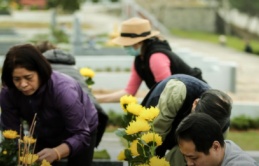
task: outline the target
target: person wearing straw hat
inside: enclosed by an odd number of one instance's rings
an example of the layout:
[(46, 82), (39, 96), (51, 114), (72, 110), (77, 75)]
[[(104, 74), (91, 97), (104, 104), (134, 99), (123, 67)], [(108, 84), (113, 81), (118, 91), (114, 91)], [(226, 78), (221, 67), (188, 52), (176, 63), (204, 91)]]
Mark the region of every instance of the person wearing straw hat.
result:
[(184, 74), (191, 75), (203, 81), (202, 77), (201, 70), (197, 68), (193, 68), (184, 62), (180, 57), (173, 53), (167, 41), (163, 39), (159, 36), (160, 32), (152, 29), (149, 20), (136, 17), (134, 17), (127, 20), (122, 23), (121, 28), (120, 36), (119, 36), (111, 41), (117, 44), (123, 46), (127, 53), (135, 58), (131, 71), (131, 75), (128, 83), (125, 89), (115, 92), (109, 94), (95, 95), (96, 99), (101, 103), (110, 102), (118, 102), (120, 98), (124, 95), (135, 95), (137, 92), (143, 80), (149, 89), (157, 83), (161, 81), (171, 75), (179, 73)]

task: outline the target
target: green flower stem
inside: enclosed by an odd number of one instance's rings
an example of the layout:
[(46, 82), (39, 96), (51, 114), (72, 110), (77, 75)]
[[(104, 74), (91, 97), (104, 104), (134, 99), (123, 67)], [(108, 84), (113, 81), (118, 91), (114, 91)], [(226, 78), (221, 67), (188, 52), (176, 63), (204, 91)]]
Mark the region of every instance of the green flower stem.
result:
[(130, 141), (127, 140), (128, 148), (130, 147)]
[(152, 121), (151, 126), (153, 134), (153, 146), (151, 148), (151, 152), (152, 156), (155, 156), (155, 138), (154, 125)]

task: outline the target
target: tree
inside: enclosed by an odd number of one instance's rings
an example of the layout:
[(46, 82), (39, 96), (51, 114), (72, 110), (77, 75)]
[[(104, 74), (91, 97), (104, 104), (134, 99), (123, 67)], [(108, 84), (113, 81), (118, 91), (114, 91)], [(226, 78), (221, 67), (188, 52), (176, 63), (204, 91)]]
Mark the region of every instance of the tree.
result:
[(60, 8), (65, 11), (67, 12), (71, 12), (73, 13), (75, 11), (80, 9), (80, 5), (87, 0), (48, 0), (47, 2), (48, 8)]
[(257, 0), (229, 0), (230, 3), (233, 8), (237, 8), (240, 12), (243, 12), (250, 15), (251, 16), (259, 16), (259, 1)]

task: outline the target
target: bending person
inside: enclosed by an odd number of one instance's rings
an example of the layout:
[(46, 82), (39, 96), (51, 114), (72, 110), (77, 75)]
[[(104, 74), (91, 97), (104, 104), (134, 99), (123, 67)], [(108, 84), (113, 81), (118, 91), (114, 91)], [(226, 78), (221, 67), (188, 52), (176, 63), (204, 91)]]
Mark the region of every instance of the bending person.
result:
[(132, 18), (123, 22), (121, 26), (121, 31), (120, 36), (112, 40), (114, 43), (123, 46), (126, 51), (130, 55), (134, 57), (134, 62), (132, 65), (130, 78), (127, 85), (125, 89), (115, 92), (107, 94), (99, 95), (95, 95), (99, 102), (118, 102), (123, 95), (132, 95), (134, 96), (137, 92), (143, 80), (149, 89), (157, 83), (170, 76), (170, 75), (182, 73), (183, 74), (191, 75), (203, 81), (201, 70), (198, 68), (193, 68), (191, 67), (172, 51), (167, 41), (161, 38), (158, 31), (152, 31), (150, 22), (148, 20), (139, 18)]
[(187, 165), (204, 166), (254, 166), (258, 166), (258, 163), (250, 156), (231, 140), (224, 140), (221, 128), (217, 121), (210, 116), (202, 113), (195, 113), (186, 117), (179, 125), (176, 131), (176, 136), (180, 150), (183, 154), (187, 162)]
[(86, 84), (84, 79), (75, 65), (76, 65), (76, 61), (74, 56), (69, 53), (57, 48), (51, 43), (47, 41), (46, 41), (36, 44), (36, 46), (47, 60), (50, 62), (52, 69), (68, 75), (75, 79), (80, 84), (84, 91), (88, 94), (96, 109), (97, 109), (99, 122), (97, 133), (96, 147), (98, 147), (99, 143), (100, 143), (106, 128), (108, 121), (109, 117), (108, 116), (100, 105), (94, 97)]
[(230, 123), (230, 118), (232, 105), (232, 101), (230, 97), (223, 92), (218, 90), (212, 89), (205, 83), (194, 77), (188, 75), (180, 74), (175, 74), (162, 81), (152, 88), (143, 101), (142, 104), (144, 107), (156, 106), (160, 109), (160, 113), (154, 121), (154, 131), (162, 136), (163, 142), (161, 146), (157, 147), (156, 151), (156, 155), (163, 157), (166, 153), (167, 150), (171, 151), (166, 155), (166, 159), (170, 162), (171, 165), (186, 165), (183, 157), (179, 152), (175, 138), (175, 131), (181, 120), (187, 116), (192, 112), (202, 112), (210, 115), (220, 123), (222, 131), (227, 133)]
[(13, 46), (6, 54), (2, 70), (2, 74), (1, 78), (3, 86), (1, 90), (0, 97), (1, 111), (2, 109), (1, 120), (2, 126), (4, 130), (16, 130), (19, 134), (21, 122), (26, 121), (30, 126), (36, 113), (37, 113), (37, 121), (35, 129), (34, 136), (37, 140), (35, 152), (39, 155), (39, 160), (45, 159), (54, 166), (58, 165), (61, 158), (68, 158), (67, 166), (74, 166), (91, 165), (92, 161), (96, 137), (96, 132), (98, 124), (98, 115), (96, 110), (88, 95), (83, 90), (77, 81), (68, 76), (52, 70), (50, 64), (38, 50), (31, 44)]

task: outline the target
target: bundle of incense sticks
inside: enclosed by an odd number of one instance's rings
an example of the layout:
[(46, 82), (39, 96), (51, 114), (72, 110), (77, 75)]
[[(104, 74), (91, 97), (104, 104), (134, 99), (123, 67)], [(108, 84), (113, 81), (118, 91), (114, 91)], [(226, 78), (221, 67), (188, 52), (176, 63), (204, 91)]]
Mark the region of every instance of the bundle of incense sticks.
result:
[[(24, 139), (22, 139), (21, 136), (18, 140), (18, 166), (29, 166), (33, 164), (33, 156), (36, 145), (36, 141), (31, 143), (31, 141), (27, 141)], [(28, 140), (33, 140), (33, 136), (36, 124), (36, 119), (37, 113), (35, 113), (33, 120), (30, 127), (28, 135), (24, 135), (27, 136)], [(22, 133), (22, 125), (20, 125), (20, 136)], [(23, 160), (20, 159), (22, 158)], [(30, 160), (32, 161), (29, 161)], [(28, 164), (29, 163), (31, 164)]]

